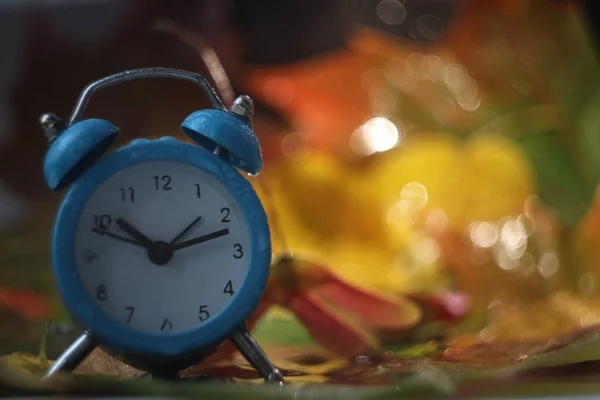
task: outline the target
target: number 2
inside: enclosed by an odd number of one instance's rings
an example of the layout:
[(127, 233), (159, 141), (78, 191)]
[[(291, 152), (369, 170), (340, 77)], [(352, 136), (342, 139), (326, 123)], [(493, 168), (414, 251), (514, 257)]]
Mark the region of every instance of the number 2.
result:
[(225, 223), (230, 222), (229, 218), (230, 210), (229, 208), (222, 208), (221, 210), (221, 214), (225, 214), (224, 215), (221, 221)]

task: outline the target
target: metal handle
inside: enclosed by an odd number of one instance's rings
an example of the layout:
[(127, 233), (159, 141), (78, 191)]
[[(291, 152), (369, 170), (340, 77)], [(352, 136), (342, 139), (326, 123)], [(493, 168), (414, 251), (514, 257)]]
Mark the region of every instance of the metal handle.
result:
[(195, 83), (200, 86), (212, 103), (213, 108), (226, 111), (224, 104), (210, 84), (204, 77), (198, 74), (183, 70), (168, 68), (154, 67), (152, 68), (145, 68), (126, 71), (105, 77), (90, 84), (83, 89), (69, 119), (68, 126), (80, 120), (84, 111), (87, 106), (92, 95), (99, 90), (113, 85), (119, 83), (139, 78), (155, 77), (166, 78), (173, 78), (185, 80)]

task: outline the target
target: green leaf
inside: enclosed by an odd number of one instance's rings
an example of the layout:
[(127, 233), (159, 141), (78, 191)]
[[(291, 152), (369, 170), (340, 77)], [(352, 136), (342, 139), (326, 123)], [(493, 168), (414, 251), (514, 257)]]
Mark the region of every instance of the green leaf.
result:
[(521, 147), (528, 157), (534, 170), (537, 179), (539, 195), (542, 201), (553, 211), (560, 222), (567, 226), (575, 226), (587, 212), (593, 198), (594, 188), (586, 186), (573, 167), (572, 161), (566, 155), (563, 147), (559, 142), (556, 132), (551, 131), (517, 137), (514, 139)]
[(595, 186), (600, 179), (600, 115), (598, 111), (600, 103), (600, 83), (597, 79), (600, 63), (598, 56), (598, 47), (592, 42), (593, 37), (581, 15), (572, 8), (563, 9), (563, 12), (550, 12), (545, 2), (537, 0), (530, 3), (529, 15), (532, 39), (537, 43), (535, 57), (536, 72), (552, 95), (551, 101), (558, 107), (556, 115), (560, 123), (559, 135), (564, 151), (568, 154), (574, 168), (582, 181), (588, 186)]
[(301, 323), (292, 315), (280, 316), (271, 314), (267, 314), (265, 317), (261, 318), (253, 329), (252, 333), (257, 342), (265, 344), (310, 345), (316, 345), (311, 336)]

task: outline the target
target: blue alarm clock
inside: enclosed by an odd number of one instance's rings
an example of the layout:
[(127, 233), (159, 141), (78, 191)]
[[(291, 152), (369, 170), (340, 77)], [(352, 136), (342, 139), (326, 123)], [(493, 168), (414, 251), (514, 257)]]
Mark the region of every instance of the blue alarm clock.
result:
[[(228, 111), (205, 78), (196, 73), (168, 68), (145, 68), (111, 75), (90, 84), (83, 90), (67, 123), (50, 113), (41, 116), (41, 124), (50, 142), (43, 168), (46, 182), (53, 191), (70, 187), (61, 204), (55, 221), (52, 244), (54, 276), (65, 307), (84, 334), (62, 354), (45, 376), (72, 370), (97, 346), (127, 363), (161, 377), (175, 377), (177, 372), (199, 362), (229, 338), (254, 367), (270, 382), (284, 383), (281, 372), (273, 366), (244, 325), (258, 305), (266, 287), (271, 257), (270, 233), (267, 217), (259, 199), (248, 181), (241, 173), (256, 175), (262, 171), (262, 157), (259, 142), (252, 129), (253, 103), (249, 96), (239, 96)], [(184, 143), (170, 136), (155, 140), (138, 139), (107, 155), (120, 130), (104, 119), (81, 119), (90, 97), (98, 90), (120, 82), (146, 77), (165, 77), (183, 79), (198, 84), (211, 101), (213, 108), (194, 112), (183, 121), (180, 129), (196, 144)]]

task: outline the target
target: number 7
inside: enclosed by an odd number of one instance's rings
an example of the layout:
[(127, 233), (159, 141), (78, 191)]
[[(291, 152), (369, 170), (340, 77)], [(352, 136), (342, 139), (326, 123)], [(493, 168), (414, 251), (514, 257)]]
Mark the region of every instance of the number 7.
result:
[(125, 307), (125, 309), (129, 311), (129, 314), (126, 322), (128, 325), (131, 320), (135, 310), (135, 307)]

